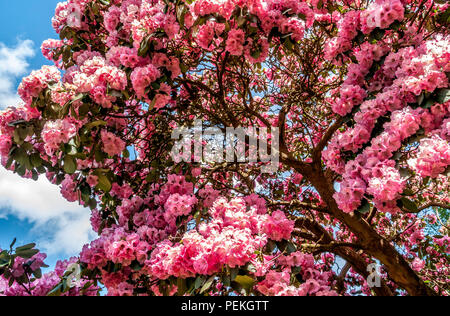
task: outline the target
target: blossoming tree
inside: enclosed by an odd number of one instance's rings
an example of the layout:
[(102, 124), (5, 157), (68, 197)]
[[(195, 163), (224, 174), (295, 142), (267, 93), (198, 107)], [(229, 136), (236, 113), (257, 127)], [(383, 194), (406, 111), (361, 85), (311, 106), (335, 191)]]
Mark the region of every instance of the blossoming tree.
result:
[[(0, 153), (3, 166), (20, 176), (36, 180), (41, 173), (61, 189), (61, 195), (92, 210), (91, 224), (99, 237), (81, 250), (80, 256), (58, 264), (54, 272), (41, 275), (45, 257), (32, 244), (0, 252), (0, 293), (7, 295), (96, 295), (103, 285), (111, 295), (348, 295), (361, 293), (371, 295), (449, 295), (448, 234), (450, 140), (450, 48), (449, 41), (450, 9), (447, 1), (420, 0), (71, 0), (58, 4), (52, 24), (61, 39), (44, 41), (41, 52), (56, 66), (46, 66), (23, 79), (18, 92), (24, 102), (0, 113)], [(280, 128), (279, 171), (273, 174), (261, 173), (264, 162), (176, 163), (169, 154), (174, 142), (170, 136), (176, 126), (192, 126), (197, 118), (212, 127), (253, 127)], [(379, 286), (372, 285), (371, 264), (381, 265)]]

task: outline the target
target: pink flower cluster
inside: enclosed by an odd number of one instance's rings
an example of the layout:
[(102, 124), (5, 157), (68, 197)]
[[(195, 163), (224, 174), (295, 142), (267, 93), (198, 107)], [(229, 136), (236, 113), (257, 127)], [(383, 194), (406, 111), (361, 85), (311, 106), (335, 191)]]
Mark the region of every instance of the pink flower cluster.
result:
[(408, 163), (411, 169), (414, 170), (423, 177), (429, 176), (435, 178), (442, 174), (450, 164), (450, 147), (448, 139), (446, 140), (436, 135), (430, 138), (422, 139), (419, 146), (419, 150), (417, 154), (417, 157), (409, 160)]
[(243, 54), (244, 49), (245, 37), (245, 33), (243, 30), (239, 29), (233, 29), (228, 33), (228, 37), (226, 43), (226, 50), (232, 55), (239, 56)]
[(199, 189), (198, 195), (201, 199), (202, 205), (206, 208), (210, 208), (220, 195), (219, 191), (213, 189), (212, 186), (209, 185), (204, 188), (200, 190)]
[(341, 17), (341, 18), (338, 22), (338, 36), (330, 40), (325, 44), (324, 51), (326, 59), (331, 60), (335, 58), (339, 54), (347, 51), (352, 48), (352, 40), (356, 37), (358, 29), (360, 28), (360, 11), (349, 11)]
[(255, 257), (255, 252), (266, 244), (268, 238), (278, 238), (289, 237), (293, 227), (293, 223), (287, 223), (285, 216), (277, 213), (271, 216), (258, 214), (256, 208), (251, 207), (247, 211), (247, 204), (241, 199), (235, 199), (228, 202), (222, 198), (215, 202), (213, 207), (209, 212), (212, 218), (210, 222), (202, 222), (197, 230), (192, 230), (185, 234), (180, 243), (174, 244), (168, 241), (161, 243), (152, 254), (148, 264), (149, 273), (161, 279), (165, 279), (172, 276), (185, 278), (197, 274), (209, 275), (219, 271), (226, 265), (233, 268), (244, 265)]
[(340, 97), (337, 102), (333, 106), (333, 111), (338, 114), (344, 116), (352, 111), (353, 107), (361, 104), (367, 95), (365, 90), (359, 86), (355, 85), (346, 85), (340, 88)]
[[(402, 147), (403, 141), (417, 132), (421, 126), (428, 134), (442, 124), (448, 112), (447, 105), (433, 105), (429, 111), (422, 108), (413, 110), (405, 105), (415, 102), (422, 91), (430, 92), (448, 86), (448, 80), (440, 65), (443, 59), (449, 61), (448, 47), (443, 46), (440, 38), (423, 43), (419, 50), (403, 49), (388, 55), (381, 70), (387, 80), (381, 83), (385, 86), (384, 90), (376, 95), (375, 99), (363, 101), (358, 112), (354, 116), (356, 126), (335, 134), (323, 155), (327, 165), (343, 176), (339, 192), (334, 195), (340, 207), (348, 213), (357, 209), (365, 193), (375, 196), (375, 203), (379, 209), (396, 211), (395, 202), (404, 188), (404, 181), (400, 176), (391, 157)], [(369, 49), (374, 46), (364, 46), (354, 54), (359, 62), (355, 67), (349, 67), (349, 74), (346, 81), (352, 88), (345, 84), (340, 90), (340, 97), (333, 106), (333, 110), (342, 115), (349, 112), (352, 104), (356, 105), (364, 97), (357, 91), (365, 91), (358, 86), (363, 84), (361, 78), (365, 77), (374, 60), (380, 59), (385, 49), (382, 45), (379, 50)], [(371, 140), (371, 144), (354, 160), (344, 164), (344, 152), (357, 152), (362, 146), (370, 141), (371, 134), (379, 118), (390, 113), (391, 121), (383, 126), (384, 131), (378, 136)], [(436, 155), (431, 155), (435, 160), (437, 170), (443, 171), (446, 160), (441, 161)], [(428, 160), (423, 168), (432, 168), (433, 163)], [(362, 52), (372, 50), (367, 60)], [(412, 166), (418, 160), (411, 160)], [(439, 66), (435, 60), (439, 60)]]
[(30, 259), (26, 259), (19, 257), (18, 257), (14, 260), (14, 264), (12, 268), (13, 272), (12, 273), (13, 276), (17, 278), (25, 274), (24, 266), (27, 262), (31, 262), (31, 264), (29, 267), (31, 271), (34, 271), (40, 269), (40, 268), (45, 266), (44, 261), (47, 257), (46, 254), (42, 253), (38, 253), (31, 258)]
[(234, 0), (200, 0), (194, 2), (192, 10), (197, 16), (202, 16), (210, 14), (217, 13), (228, 19), (230, 18), (234, 9), (236, 4)]
[(286, 218), (285, 213), (280, 211), (273, 212), (271, 217), (267, 218), (267, 220), (264, 224), (263, 228), (263, 232), (267, 234), (271, 240), (280, 241), (284, 239), (289, 239), (296, 223)]
[(412, 263), (412, 267), (414, 271), (419, 272), (425, 267), (425, 262), (419, 258), (415, 258)]
[(8, 135), (4, 135), (0, 134), (0, 156), (5, 157), (7, 157), (9, 154), (12, 144), (12, 140), (10, 136)]
[(72, 202), (78, 201), (80, 198), (80, 194), (77, 187), (77, 183), (74, 181), (72, 176), (68, 175), (66, 175), (64, 180), (62, 181), (61, 186), (61, 193), (62, 195), (67, 201)]
[(45, 144), (44, 145), (47, 155), (52, 156), (56, 150), (58, 150), (61, 144), (66, 144), (72, 138), (77, 134), (78, 130), (77, 122), (69, 118), (65, 118), (67, 119), (46, 122), (41, 134), (43, 140)]
[(180, 63), (178, 58), (172, 56), (170, 57), (165, 54), (161, 53), (155, 53), (152, 58), (152, 64), (157, 67), (160, 68), (164, 68), (171, 73), (171, 78), (174, 79), (180, 75), (181, 73), (180, 67)]
[(261, 38), (255, 42), (252, 38), (247, 40), (248, 44), (245, 46), (244, 50), (244, 54), (247, 59), (252, 63), (259, 63), (265, 61), (269, 53), (269, 44), (266, 38)]
[[(300, 41), (304, 38), (305, 27), (312, 25), (314, 18), (313, 10), (305, 2), (293, 1), (255, 1), (251, 3), (242, 3), (238, 1), (231, 0), (221, 1), (199, 0), (192, 5), (194, 14), (198, 16), (202, 16), (214, 13), (218, 13), (227, 20), (231, 18), (231, 14), (236, 6), (247, 7), (251, 13), (258, 17), (262, 24), (262, 26), (266, 37), (275, 26), (283, 33), (290, 36), (293, 41)], [(268, 53), (268, 46), (266, 40), (262, 37), (255, 39), (247, 39), (247, 45), (243, 29), (233, 29), (228, 32), (226, 43), (226, 49), (231, 55), (240, 56), (245, 52), (250, 62), (255, 63), (264, 61)], [(197, 42), (202, 49), (211, 50), (212, 48), (211, 43), (219, 45), (222, 41), (221, 37), (215, 40), (216, 35), (218, 37), (224, 32), (224, 24), (210, 21), (200, 27), (198, 33)], [(306, 19), (306, 23), (298, 17), (300, 15)]]
[(377, 27), (383, 29), (388, 28), (393, 22), (397, 20), (399, 21), (403, 20), (405, 8), (404, 7), (401, 0), (376, 0), (366, 10), (361, 13), (361, 19), (362, 29), (364, 33), (368, 33)]
[(44, 57), (51, 61), (54, 61), (54, 50), (63, 46), (64, 44), (65, 43), (61, 40), (48, 39), (43, 42), (41, 46), (41, 51)]
[[(61, 278), (65, 273), (69, 266), (77, 262), (77, 258), (73, 257), (71, 259), (57, 262), (54, 271), (42, 275), (42, 277), (31, 282), (30, 287), (32, 296), (46, 296), (61, 280)], [(0, 278), (0, 296), (28, 296), (31, 294), (19, 284), (15, 283), (11, 286), (8, 285), (8, 281), (1, 277)], [(86, 280), (81, 280), (79, 284), (77, 284), (67, 292), (61, 296), (80, 296), (81, 294), (89, 296), (95, 296), (98, 294), (99, 288), (95, 286), (88, 286)], [(47, 255), (39, 253), (32, 258), (34, 260), (32, 269), (42, 266), (44, 260)], [(22, 270), (18, 267), (15, 274), (19, 276)], [(17, 263), (24, 261), (19, 258), (16, 258)], [(28, 284), (26, 286), (28, 289)]]
[(114, 96), (107, 93), (112, 90), (123, 91), (127, 87), (128, 81), (126, 73), (114, 65), (110, 63), (98, 53), (86, 51), (83, 51), (74, 53), (74, 58), (78, 64), (68, 69), (63, 78), (64, 82), (78, 93), (90, 93), (92, 96), (95, 102), (106, 108), (110, 108), (112, 102), (116, 100)]
[(89, 245), (85, 245), (80, 255), (80, 260), (88, 265), (90, 269), (105, 267), (108, 262), (111, 262), (125, 266), (129, 266), (135, 260), (142, 264), (144, 263), (151, 248), (151, 246), (136, 233), (130, 233), (121, 227), (105, 229), (100, 238), (94, 241)]
[(132, 48), (120, 46), (116, 46), (110, 48), (106, 55), (106, 61), (117, 67), (121, 65), (131, 68), (135, 68), (137, 65), (145, 63), (145, 60), (141, 57), (139, 57), (136, 48)]
[(288, 18), (283, 21), (280, 29), (281, 33), (286, 34), (291, 34), (292, 39), (295, 41), (300, 41), (303, 39), (305, 30), (305, 22), (301, 20), (298, 18), (292, 17), (294, 18)]
[(18, 93), (22, 100), (29, 106), (34, 98), (38, 97), (43, 90), (47, 88), (49, 84), (56, 83), (60, 82), (61, 76), (60, 72), (57, 67), (51, 66), (44, 66), (39, 70), (33, 71), (30, 75), (24, 78), (18, 88)]
[(124, 227), (126, 227), (130, 219), (134, 214), (139, 212), (141, 208), (144, 204), (144, 200), (138, 196), (134, 196), (130, 199), (123, 199), (121, 204), (117, 209), (117, 213), (119, 216), (119, 224)]
[(225, 25), (223, 24), (217, 23), (213, 21), (208, 21), (207, 23), (199, 27), (199, 30), (197, 34), (197, 38), (196, 40), (199, 46), (204, 49), (207, 50), (212, 50), (212, 44), (216, 36), (220, 36), (223, 33), (225, 29)]
[(247, 204), (252, 206), (255, 207), (258, 214), (265, 214), (267, 213), (266, 200), (260, 197), (256, 194), (252, 194), (245, 197), (244, 198), (244, 199)]
[(419, 129), (421, 109), (413, 110), (406, 108), (404, 110), (392, 112), (391, 121), (383, 126), (385, 131), (376, 138), (372, 140), (371, 146), (367, 147), (355, 160), (347, 163), (343, 176), (344, 180), (341, 184), (340, 191), (335, 194), (335, 198), (339, 205), (344, 211), (349, 212), (353, 211), (358, 207), (363, 196), (366, 191), (375, 197), (375, 203), (379, 205), (380, 209), (385, 209), (386, 204), (392, 205), (404, 188), (405, 182), (400, 176), (399, 171), (395, 168), (395, 162), (390, 159), (394, 153), (401, 147), (403, 140), (412, 135)]
[(127, 199), (133, 194), (133, 190), (130, 186), (129, 184), (125, 183), (124, 184), (120, 186), (119, 184), (115, 183), (113, 183), (112, 186), (110, 193), (113, 196), (115, 196), (121, 199)]
[(123, 140), (112, 133), (102, 129), (101, 134), (101, 138), (103, 145), (103, 149), (105, 153), (112, 157), (119, 155), (125, 150), (126, 144)]
[[(303, 38), (303, 34), (305, 27), (310, 27), (313, 23), (315, 19), (315, 12), (310, 8), (306, 2), (296, 1), (282, 1), (284, 2), (268, 0), (270, 1), (266, 1), (256, 2), (252, 7), (253, 14), (257, 15), (261, 22), (263, 30), (268, 35), (274, 27), (278, 27), (283, 33), (288, 34), (292, 32), (293, 38), (296, 42)], [(299, 21), (296, 17), (291, 15), (300, 15), (307, 22)], [(287, 12), (289, 16), (284, 16)]]
[(164, 205), (166, 211), (164, 215), (167, 222), (176, 221), (177, 217), (190, 215), (193, 210), (196, 203), (197, 205), (197, 200), (195, 196), (189, 195), (181, 195), (177, 193), (172, 195), (171, 195)]
[(138, 67), (134, 69), (131, 75), (131, 79), (133, 87), (136, 93), (139, 98), (147, 98), (146, 88), (150, 86), (150, 84), (157, 80), (161, 76), (159, 71), (153, 64), (149, 64), (143, 67)]
[(155, 202), (163, 206), (172, 194), (187, 195), (192, 195), (194, 190), (193, 183), (187, 182), (184, 176), (172, 174), (168, 176), (167, 183), (161, 188), (161, 192), (159, 196), (155, 197)]
[(65, 25), (69, 25), (75, 29), (86, 29), (87, 25), (82, 18), (82, 14), (85, 12), (86, 6), (91, 0), (76, 0), (74, 1), (67, 1), (58, 3), (55, 11), (55, 15), (52, 20), (53, 27), (58, 33)]
[(406, 180), (402, 178), (398, 170), (394, 167), (388, 166), (387, 164), (382, 166), (374, 172), (374, 176), (370, 179), (368, 188), (367, 189), (367, 193), (373, 195), (376, 203), (389, 203), (398, 199), (398, 198), (405, 188)]
[[(288, 256), (282, 256), (276, 262), (285, 268), (280, 272), (273, 270), (269, 271), (263, 281), (257, 284), (256, 289), (261, 293), (268, 296), (337, 296), (336, 292), (330, 289), (330, 280), (333, 274), (329, 272), (322, 272), (315, 267), (313, 255), (308, 254), (304, 254), (300, 252), (295, 252)], [(299, 266), (301, 276), (304, 282), (297, 286), (291, 284), (291, 268)]]

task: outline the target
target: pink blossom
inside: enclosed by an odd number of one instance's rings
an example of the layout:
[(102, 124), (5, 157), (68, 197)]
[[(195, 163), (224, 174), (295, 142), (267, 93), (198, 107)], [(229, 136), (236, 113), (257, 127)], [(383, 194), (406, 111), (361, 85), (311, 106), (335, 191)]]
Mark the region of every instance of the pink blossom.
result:
[(113, 156), (120, 155), (124, 150), (126, 146), (126, 144), (123, 140), (112, 133), (105, 130), (102, 130), (101, 135), (101, 137), (103, 145), (103, 150), (109, 155), (113, 157)]
[(160, 77), (160, 73), (156, 67), (151, 64), (144, 67), (138, 67), (134, 69), (131, 75), (131, 79), (133, 87), (138, 97), (142, 98), (146, 97), (146, 88)]
[(232, 29), (228, 34), (228, 38), (226, 42), (226, 50), (232, 55), (239, 56), (243, 54), (245, 38), (245, 34), (243, 30), (237, 29)]

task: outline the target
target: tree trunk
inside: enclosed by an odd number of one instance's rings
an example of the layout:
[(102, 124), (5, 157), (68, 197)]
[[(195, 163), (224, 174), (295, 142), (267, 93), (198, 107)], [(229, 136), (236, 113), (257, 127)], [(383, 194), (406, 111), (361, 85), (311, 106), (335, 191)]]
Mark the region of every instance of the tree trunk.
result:
[(333, 196), (335, 192), (333, 185), (325, 176), (320, 164), (314, 165), (304, 165), (298, 171), (302, 173), (312, 184), (328, 207), (331, 214), (347, 226), (358, 238), (359, 243), (366, 249), (367, 253), (377, 259), (386, 267), (389, 277), (399, 286), (407, 291), (410, 295), (417, 296), (431, 296), (438, 295), (434, 291), (425, 284), (411, 268), (409, 264), (395, 248), (386, 240), (382, 237), (363, 219), (352, 214), (347, 214), (340, 210)]

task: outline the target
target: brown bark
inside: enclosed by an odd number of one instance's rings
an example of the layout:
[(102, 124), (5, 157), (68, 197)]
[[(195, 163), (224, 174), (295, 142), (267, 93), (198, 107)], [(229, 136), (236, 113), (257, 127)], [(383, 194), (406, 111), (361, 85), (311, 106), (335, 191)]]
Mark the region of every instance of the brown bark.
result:
[(318, 163), (312, 165), (308, 165), (304, 164), (296, 166), (297, 171), (301, 172), (311, 183), (315, 188), (327, 205), (331, 214), (347, 226), (358, 238), (359, 243), (363, 246), (368, 254), (379, 260), (386, 267), (389, 277), (399, 286), (406, 290), (410, 295), (417, 296), (432, 296), (437, 295), (434, 291), (425, 284), (411, 268), (408, 263), (396, 249), (385, 239), (381, 236), (363, 219), (352, 214), (347, 214), (340, 210), (333, 196), (335, 192), (333, 185), (325, 175), (320, 164)]
[[(355, 271), (362, 276), (367, 279), (370, 274), (367, 270), (367, 265), (363, 258), (357, 253), (353, 250), (345, 247), (343, 248), (337, 248), (332, 250), (333, 253), (339, 256), (349, 262)], [(322, 226), (317, 223), (312, 221), (305, 218), (301, 218), (296, 222), (296, 226), (301, 228), (305, 228), (315, 235), (314, 240), (325, 244), (330, 243), (334, 240), (329, 234)], [(381, 286), (372, 288), (377, 296), (393, 296), (392, 292), (383, 279), (381, 282)]]

